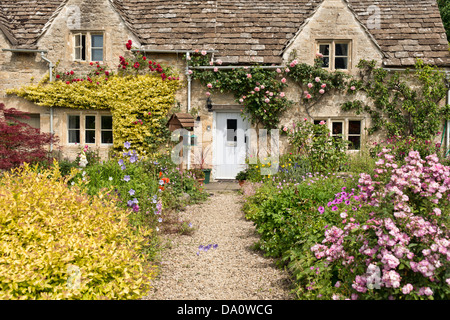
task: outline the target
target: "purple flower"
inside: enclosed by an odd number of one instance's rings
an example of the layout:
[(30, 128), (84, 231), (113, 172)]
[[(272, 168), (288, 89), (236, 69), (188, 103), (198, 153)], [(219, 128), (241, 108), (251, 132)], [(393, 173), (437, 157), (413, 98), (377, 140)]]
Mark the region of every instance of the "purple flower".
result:
[(129, 175), (125, 175), (123, 179), (123, 180), (127, 182), (130, 181), (130, 176)]
[(337, 211), (338, 209), (338, 207), (337, 206), (333, 206), (332, 209), (332, 211)]
[(130, 142), (126, 141), (124, 144), (124, 147), (127, 149), (129, 149), (131, 145)]
[(324, 213), (325, 209), (323, 206), (320, 206), (318, 209), (319, 213), (322, 214)]
[(124, 165), (122, 165), (121, 168), (122, 171), (126, 169), (126, 166)]
[(213, 247), (215, 250), (218, 246), (218, 244), (214, 244)]
[(118, 162), (119, 165), (122, 166), (124, 165), (124, 163), (123, 159), (120, 159)]
[(130, 189), (128, 193), (132, 196), (133, 195), (135, 194), (135, 190), (131, 189)]

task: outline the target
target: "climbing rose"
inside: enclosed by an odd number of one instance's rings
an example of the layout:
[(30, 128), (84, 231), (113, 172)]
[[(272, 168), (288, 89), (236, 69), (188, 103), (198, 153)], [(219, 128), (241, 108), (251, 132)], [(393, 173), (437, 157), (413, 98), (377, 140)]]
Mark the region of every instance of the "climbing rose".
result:
[(284, 78), (282, 78), (281, 81), (282, 83), (286, 83), (286, 79)]

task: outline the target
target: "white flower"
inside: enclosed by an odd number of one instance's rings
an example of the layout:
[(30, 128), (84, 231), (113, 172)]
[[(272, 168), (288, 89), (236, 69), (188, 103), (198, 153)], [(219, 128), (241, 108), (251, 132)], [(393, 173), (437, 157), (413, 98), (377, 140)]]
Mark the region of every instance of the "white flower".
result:
[(113, 177), (109, 177), (109, 181), (112, 181), (113, 179)]

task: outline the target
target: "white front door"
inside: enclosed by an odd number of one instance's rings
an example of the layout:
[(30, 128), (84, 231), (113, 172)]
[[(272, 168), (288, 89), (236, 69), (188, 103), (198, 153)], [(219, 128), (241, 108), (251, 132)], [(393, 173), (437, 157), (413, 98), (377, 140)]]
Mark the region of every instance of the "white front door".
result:
[(237, 173), (246, 168), (246, 163), (245, 163), (247, 151), (245, 134), (248, 127), (248, 123), (242, 119), (240, 112), (216, 112), (215, 156), (215, 179), (235, 179)]

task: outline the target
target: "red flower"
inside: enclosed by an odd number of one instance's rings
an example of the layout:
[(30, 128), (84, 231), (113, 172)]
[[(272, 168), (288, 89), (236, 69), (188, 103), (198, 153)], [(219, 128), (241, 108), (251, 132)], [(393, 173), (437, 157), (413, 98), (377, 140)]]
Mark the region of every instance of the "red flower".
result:
[(58, 75), (57, 73), (56, 78), (59, 79), (60, 77), (59, 73)]
[(73, 75), (74, 73), (73, 69), (71, 72), (70, 70), (70, 74)]
[(91, 67), (93, 64), (93, 62), (90, 62)]
[(145, 55), (143, 58), (144, 62), (146, 59)]
[(138, 69), (139, 68), (139, 64), (137, 61), (134, 65), (134, 68)]
[(66, 81), (66, 84), (70, 84), (70, 81)]

